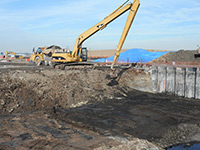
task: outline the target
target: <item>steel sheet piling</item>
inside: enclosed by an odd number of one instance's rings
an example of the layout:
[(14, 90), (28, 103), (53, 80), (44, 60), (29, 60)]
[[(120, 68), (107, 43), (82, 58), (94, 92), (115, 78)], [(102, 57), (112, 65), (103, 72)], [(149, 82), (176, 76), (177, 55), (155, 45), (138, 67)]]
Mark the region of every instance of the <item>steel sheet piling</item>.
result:
[(176, 68), (174, 67), (167, 67), (166, 70), (167, 68), (167, 72), (166, 76), (167, 74), (166, 81), (167, 79), (166, 84), (166, 92), (171, 95), (174, 95), (175, 93), (175, 89), (176, 83), (175, 85), (176, 79), (175, 81), (176, 72), (175, 74)]
[(180, 96), (190, 98), (200, 99), (200, 69), (198, 68), (194, 68), (174, 67), (169, 67), (157, 66), (153, 66), (152, 71), (153, 90), (154, 92), (163, 93), (167, 93), (167, 94)]

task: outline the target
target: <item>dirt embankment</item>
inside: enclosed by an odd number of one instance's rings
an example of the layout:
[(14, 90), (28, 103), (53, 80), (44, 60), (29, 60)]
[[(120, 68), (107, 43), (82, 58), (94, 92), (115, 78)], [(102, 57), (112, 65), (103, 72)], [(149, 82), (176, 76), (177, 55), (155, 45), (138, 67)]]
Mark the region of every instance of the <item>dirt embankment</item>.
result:
[[(150, 86), (151, 84), (150, 77), (145, 74), (139, 76), (144, 76), (138, 85), (137, 82), (129, 82), (130, 80), (134, 81), (139, 79), (135, 72), (131, 70), (122, 75), (121, 79), (116, 86), (110, 86), (106, 85), (112, 80), (106, 80), (105, 77), (109, 72), (97, 70), (85, 71), (65, 71), (57, 70), (56, 72), (51, 70), (37, 70), (35, 71), (11, 71), (1, 76), (0, 81), (2, 83), (0, 86), (1, 94), (0, 92), (1, 102), (0, 108), (1, 113), (21, 112), (22, 111), (44, 109), (55, 107), (59, 107), (64, 108), (74, 107), (91, 102), (95, 102), (102, 101), (105, 99), (113, 99), (117, 95), (122, 95), (122, 96), (130, 90), (130, 87), (141, 88), (148, 90), (151, 90)], [(144, 83), (149, 85), (147, 87), (143, 87)]]

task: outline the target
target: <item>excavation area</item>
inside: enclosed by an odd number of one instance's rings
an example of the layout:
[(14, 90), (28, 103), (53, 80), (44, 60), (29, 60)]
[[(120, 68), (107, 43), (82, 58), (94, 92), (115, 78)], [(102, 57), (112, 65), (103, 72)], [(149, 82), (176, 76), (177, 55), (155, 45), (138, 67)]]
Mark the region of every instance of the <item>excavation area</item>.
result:
[[(134, 68), (117, 70), (119, 77), (114, 80), (108, 79), (107, 76), (111, 71), (106, 68), (71, 70), (61, 70), (43, 66), (37, 67), (29, 65), (13, 64), (0, 64), (0, 150), (12, 150), (17, 149), (24, 150), (28, 149), (39, 150), (74, 150), (78, 149), (83, 150), (93, 149), (98, 150), (109, 149), (113, 150), (124, 149), (142, 149), (153, 150), (168, 149), (172, 146), (184, 144), (189, 145), (200, 143), (200, 100), (196, 100), (163, 94), (157, 94), (152, 91), (151, 68), (147, 71)], [(10, 65), (16, 67), (7, 67)]]

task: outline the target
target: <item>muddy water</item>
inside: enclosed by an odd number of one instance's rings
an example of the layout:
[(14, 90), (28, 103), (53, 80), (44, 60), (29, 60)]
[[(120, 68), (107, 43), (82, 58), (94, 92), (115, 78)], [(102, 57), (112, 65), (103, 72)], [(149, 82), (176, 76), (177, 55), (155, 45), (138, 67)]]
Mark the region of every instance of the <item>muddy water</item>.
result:
[(166, 149), (169, 150), (200, 150), (200, 144), (185, 144), (187, 145), (182, 145), (174, 146), (170, 148)]

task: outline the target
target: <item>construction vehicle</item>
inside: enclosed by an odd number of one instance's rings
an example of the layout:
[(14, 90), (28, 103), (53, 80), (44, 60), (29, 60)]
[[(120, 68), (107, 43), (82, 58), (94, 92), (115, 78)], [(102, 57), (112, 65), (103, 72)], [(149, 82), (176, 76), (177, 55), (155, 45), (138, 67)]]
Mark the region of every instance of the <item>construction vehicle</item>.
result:
[(58, 52), (62, 52), (63, 51), (62, 48), (59, 47), (59, 46), (51, 45), (53, 46), (45, 47), (39, 47), (35, 52), (35, 48), (33, 48), (33, 52), (30, 58), (31, 61), (35, 63), (35, 64), (39, 66), (39, 65), (43, 64), (47, 65), (51, 65), (51, 57), (52, 53)]
[(122, 47), (126, 38), (128, 33), (136, 14), (138, 9), (140, 5), (140, 1), (138, 0), (134, 0), (133, 3), (131, 3), (127, 4), (129, 0), (127, 0), (125, 3), (120, 6), (113, 12), (103, 20), (86, 31), (80, 35), (79, 36), (76, 41), (72, 53), (53, 53), (52, 56), (52, 63), (54, 63), (54, 67), (55, 66), (60, 64), (64, 66), (69, 64), (78, 63), (82, 62), (87, 61), (87, 49), (86, 47), (82, 47), (83, 42), (93, 35), (99, 31), (103, 29), (110, 23), (123, 14), (127, 11), (130, 10), (126, 23), (117, 48), (113, 62), (111, 66), (111, 69), (114, 70), (114, 67), (118, 60), (119, 55)]
[(46, 47), (39, 47), (35, 52), (35, 48), (33, 48), (33, 52), (30, 58), (30, 61), (35, 63), (37, 65), (41, 65), (44, 61), (44, 56), (43, 52)]
[(21, 55), (17, 55), (16, 53), (8, 51), (6, 51), (6, 59), (9, 59), (9, 54), (10, 54), (14, 55), (16, 59), (21, 59), (25, 58)]
[(197, 45), (198, 49), (197, 47), (197, 52), (198, 53), (194, 54), (195, 58), (196, 58), (200, 57), (200, 49), (199, 45)]

